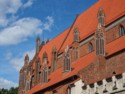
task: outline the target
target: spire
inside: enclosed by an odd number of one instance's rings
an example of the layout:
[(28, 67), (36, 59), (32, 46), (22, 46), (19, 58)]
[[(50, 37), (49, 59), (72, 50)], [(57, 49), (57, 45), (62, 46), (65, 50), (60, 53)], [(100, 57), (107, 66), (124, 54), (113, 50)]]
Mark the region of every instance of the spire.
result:
[(39, 51), (40, 43), (40, 37), (38, 36), (36, 40), (36, 53), (40, 52)]
[(28, 65), (29, 59), (29, 57), (27, 53), (24, 59), (24, 66)]
[(98, 16), (98, 24), (102, 25), (100, 26), (105, 26), (105, 14), (103, 8), (100, 7), (98, 11), (97, 18)]
[(40, 41), (40, 37), (38, 36), (36, 40), (36, 41)]

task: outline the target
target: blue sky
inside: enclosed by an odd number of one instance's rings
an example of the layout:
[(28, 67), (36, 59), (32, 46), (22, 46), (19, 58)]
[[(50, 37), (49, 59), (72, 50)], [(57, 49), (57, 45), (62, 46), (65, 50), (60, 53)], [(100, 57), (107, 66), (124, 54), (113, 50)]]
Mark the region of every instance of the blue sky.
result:
[(31, 60), (34, 55), (35, 51), (35, 45), (36, 37), (40, 35), (41, 41), (42, 39), (46, 40), (48, 39), (52, 39), (62, 32), (67, 28), (72, 25), (73, 22), (77, 14), (81, 14), (83, 12), (96, 2), (98, 1), (96, 0), (0, 0), (0, 88), (5, 88), (9, 89), (12, 86), (18, 86), (18, 81), (19, 71), (22, 66), (23, 66), (23, 62), (24, 56), (28, 53)]

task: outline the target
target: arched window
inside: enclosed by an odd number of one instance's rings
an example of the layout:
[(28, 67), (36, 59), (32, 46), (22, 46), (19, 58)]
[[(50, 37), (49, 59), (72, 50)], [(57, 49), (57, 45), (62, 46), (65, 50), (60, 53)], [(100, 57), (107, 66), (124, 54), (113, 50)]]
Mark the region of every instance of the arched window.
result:
[(64, 71), (70, 71), (71, 70), (70, 59), (70, 55), (68, 53), (65, 57), (64, 55)]
[(79, 55), (78, 47), (76, 47), (76, 52), (75, 50), (76, 54), (75, 55), (76, 59), (78, 59), (78, 53)]
[(125, 35), (125, 29), (122, 24), (121, 26), (120, 24), (119, 33), (120, 37), (121, 36)]
[(78, 28), (75, 28), (74, 31), (74, 41), (78, 42), (79, 40), (79, 35)]
[(89, 52), (92, 52), (94, 49), (93, 45), (90, 41), (89, 46)]
[(98, 15), (98, 23), (102, 25), (103, 27), (105, 25), (105, 21), (103, 20), (105, 20), (105, 16), (104, 11), (102, 8), (99, 8)]

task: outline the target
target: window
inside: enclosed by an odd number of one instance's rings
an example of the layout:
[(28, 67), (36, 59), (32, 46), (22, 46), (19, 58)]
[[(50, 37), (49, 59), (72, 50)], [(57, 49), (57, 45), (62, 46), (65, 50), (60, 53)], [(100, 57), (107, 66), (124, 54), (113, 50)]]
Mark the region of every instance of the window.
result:
[(35, 80), (34, 76), (32, 76), (31, 81), (31, 87), (35, 86), (34, 85), (34, 80)]
[(105, 16), (104, 11), (102, 8), (99, 8), (98, 15), (98, 23), (103, 26), (105, 25), (105, 21), (104, 20)]
[(71, 89), (72, 88), (68, 87), (68, 94), (71, 94)]
[(70, 71), (71, 70), (70, 61), (70, 55), (68, 53), (65, 57), (64, 55), (64, 71)]
[(79, 51), (78, 53), (78, 47), (76, 47), (76, 56), (75, 54), (76, 58), (77, 59), (78, 59), (78, 55)]
[(78, 42), (79, 40), (79, 33), (77, 28), (75, 28), (74, 31), (74, 41)]
[(51, 93), (53, 94), (57, 94), (57, 91), (55, 90)]
[(56, 67), (57, 54), (56, 49), (57, 48), (54, 48), (52, 53), (52, 57), (53, 61), (52, 62), (52, 71), (55, 71)]
[(48, 61), (48, 57), (46, 52), (44, 52), (43, 57), (43, 65), (46, 65)]
[(43, 70), (43, 82), (47, 82), (48, 80), (48, 68), (47, 68)]
[(26, 91), (30, 90), (30, 81), (27, 81), (26, 84)]
[(37, 63), (37, 69), (39, 73), (40, 70), (40, 60), (38, 60)]
[(41, 72), (39, 72), (38, 80), (40, 83), (41, 77)]
[(92, 43), (89, 43), (89, 52), (92, 52), (94, 50), (93, 45)]
[(104, 55), (104, 38), (102, 33), (100, 36), (101, 37), (100, 40), (100, 54)]
[(39, 82), (39, 78), (40, 79), (39, 77), (40, 67), (40, 60), (37, 60), (36, 65), (36, 74), (37, 82)]
[(32, 74), (32, 65), (30, 68), (30, 74)]
[(104, 36), (102, 31), (99, 31), (99, 34), (96, 35), (96, 55), (100, 54), (105, 55), (105, 48), (104, 45), (105, 47), (104, 43), (105, 45), (104, 40)]
[(72, 84), (68, 87), (67, 93), (68, 91), (68, 94), (73, 94), (75, 91), (75, 86), (76, 85)]
[(24, 85), (26, 82), (27, 70), (25, 68), (24, 73)]
[(119, 30), (120, 28), (119, 33), (120, 37), (121, 36), (125, 35), (125, 29), (121, 24)]
[(96, 36), (96, 55), (100, 54), (99, 53), (99, 38), (97, 34)]

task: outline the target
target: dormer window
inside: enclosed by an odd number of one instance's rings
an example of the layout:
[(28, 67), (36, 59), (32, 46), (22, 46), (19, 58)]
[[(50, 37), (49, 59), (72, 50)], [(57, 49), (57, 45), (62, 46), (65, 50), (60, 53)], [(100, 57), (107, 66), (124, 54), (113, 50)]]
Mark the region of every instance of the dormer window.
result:
[(93, 45), (90, 41), (89, 46), (89, 52), (92, 52), (94, 49)]
[(78, 28), (75, 28), (74, 31), (74, 41), (77, 42), (79, 41), (79, 35)]
[(99, 8), (98, 15), (98, 24), (101, 24), (99, 25), (104, 26), (105, 24), (105, 17), (104, 10), (101, 8)]
[(119, 32), (119, 36), (124, 36), (125, 34), (125, 29), (123, 25), (120, 25)]

